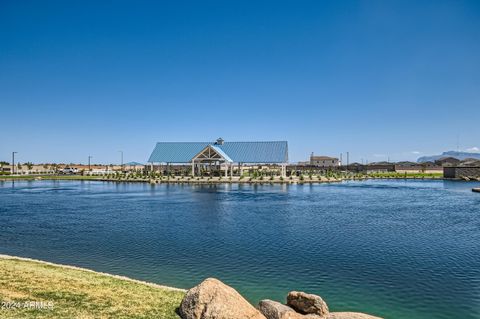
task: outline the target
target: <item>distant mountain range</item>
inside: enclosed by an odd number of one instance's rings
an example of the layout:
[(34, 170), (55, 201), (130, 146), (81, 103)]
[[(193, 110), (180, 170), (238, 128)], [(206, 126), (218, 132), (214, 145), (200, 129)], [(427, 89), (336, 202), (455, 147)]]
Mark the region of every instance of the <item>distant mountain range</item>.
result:
[(440, 155), (425, 156), (418, 158), (417, 162), (419, 163), (436, 161), (437, 160), (448, 157), (452, 157), (460, 160), (464, 160), (470, 158), (476, 159), (480, 160), (480, 153), (461, 152), (455, 151), (446, 151), (448, 152), (444, 152)]

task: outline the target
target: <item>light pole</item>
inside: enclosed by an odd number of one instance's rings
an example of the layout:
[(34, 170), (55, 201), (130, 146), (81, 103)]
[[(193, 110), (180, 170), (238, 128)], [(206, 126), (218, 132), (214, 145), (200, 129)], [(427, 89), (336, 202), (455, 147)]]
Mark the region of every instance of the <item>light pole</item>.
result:
[(346, 152), (347, 158), (347, 163), (346, 168), (348, 172), (349, 166), (349, 152)]
[(88, 168), (90, 172), (91, 170), (91, 160), (92, 156), (89, 155), (88, 158)]
[(17, 152), (12, 152), (12, 175), (15, 174), (15, 154), (19, 153)]

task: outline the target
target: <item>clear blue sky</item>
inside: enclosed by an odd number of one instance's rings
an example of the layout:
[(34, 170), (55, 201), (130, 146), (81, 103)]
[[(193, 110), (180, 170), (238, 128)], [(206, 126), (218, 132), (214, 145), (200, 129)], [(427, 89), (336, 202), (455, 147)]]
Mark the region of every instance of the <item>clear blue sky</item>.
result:
[(86, 162), (89, 154), (95, 162), (108, 163), (120, 162), (119, 149), (124, 151), (125, 161), (145, 162), (157, 141), (210, 141), (220, 136), (227, 140), (288, 140), (291, 161), (303, 160), (311, 153), (336, 156), (350, 150), (351, 160), (367, 159), (371, 161), (415, 159), (421, 155), (456, 149), (458, 135), (461, 149), (480, 148), (480, 1), (384, 1), (84, 1), (10, 1), (0, 0), (0, 160), (10, 160), (11, 151), (18, 151), (18, 159), (23, 162)]

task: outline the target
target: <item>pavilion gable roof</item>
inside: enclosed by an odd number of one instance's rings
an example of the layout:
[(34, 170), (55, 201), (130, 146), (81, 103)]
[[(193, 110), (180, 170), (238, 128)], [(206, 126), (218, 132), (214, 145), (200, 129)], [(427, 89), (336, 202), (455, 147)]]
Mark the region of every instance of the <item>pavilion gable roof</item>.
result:
[(232, 162), (241, 163), (284, 163), (288, 162), (288, 143), (285, 141), (260, 141), (256, 142), (223, 142), (223, 144), (218, 144), (206, 142), (161, 142), (157, 143), (149, 158), (148, 162), (163, 163), (189, 163), (198, 154), (209, 145), (215, 148), (225, 158), (229, 158)]

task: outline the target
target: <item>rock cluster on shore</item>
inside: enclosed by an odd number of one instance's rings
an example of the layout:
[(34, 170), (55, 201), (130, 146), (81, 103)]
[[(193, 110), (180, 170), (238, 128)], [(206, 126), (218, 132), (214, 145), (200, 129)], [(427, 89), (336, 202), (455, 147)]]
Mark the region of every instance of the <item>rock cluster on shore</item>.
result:
[(330, 312), (325, 301), (319, 296), (302, 292), (292, 291), (287, 295), (287, 305), (271, 300), (262, 300), (256, 309), (249, 303), (234, 289), (214, 278), (209, 278), (189, 290), (184, 297), (178, 310), (182, 319), (381, 319), (381, 318), (361, 313), (347, 312)]

